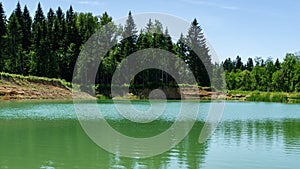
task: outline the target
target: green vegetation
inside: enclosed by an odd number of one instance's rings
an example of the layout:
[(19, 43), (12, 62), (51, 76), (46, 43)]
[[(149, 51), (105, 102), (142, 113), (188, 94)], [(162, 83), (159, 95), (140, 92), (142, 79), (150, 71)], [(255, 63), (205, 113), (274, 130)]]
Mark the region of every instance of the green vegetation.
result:
[[(124, 58), (137, 51), (150, 48), (158, 48), (175, 54), (187, 64), (192, 72), (199, 86), (210, 86), (208, 75), (212, 70), (211, 58), (209, 52), (201, 27), (196, 19), (193, 20), (186, 36), (182, 35), (180, 39), (174, 44), (168, 32), (168, 29), (163, 27), (162, 23), (158, 20), (152, 21), (150, 18), (144, 29), (138, 31), (130, 11), (127, 20), (124, 26), (115, 25), (112, 21), (112, 18), (105, 12), (99, 17), (95, 16), (90, 13), (80, 13), (74, 12), (72, 6), (64, 13), (60, 7), (55, 11), (50, 8), (45, 16), (41, 4), (39, 3), (32, 19), (26, 5), (22, 11), (19, 1), (16, 8), (7, 19), (1, 2), (0, 5), (0, 35), (1, 39), (0, 60), (0, 72), (5, 72), (15, 74), (28, 75), (52, 78), (64, 79), (69, 82), (71, 82), (76, 61), (80, 52), (88, 38), (98, 30), (98, 33), (106, 36), (109, 44), (114, 45), (102, 60), (101, 65), (97, 67), (98, 71), (96, 78), (90, 80), (91, 84), (96, 83), (97, 94), (109, 95), (110, 90), (107, 90), (111, 84), (112, 76), (118, 66)], [(174, 79), (167, 73), (161, 70), (155, 69), (149, 69), (143, 71), (137, 75), (131, 83), (131, 88), (153, 86), (160, 87), (168, 85), (173, 85)], [(174, 63), (174, 67), (182, 77), (192, 77), (190, 72), (177, 63)], [(90, 68), (81, 65), (75, 71), (79, 74), (84, 74)], [(164, 58), (162, 53), (155, 53), (156, 57), (163, 63)], [(91, 91), (91, 86), (83, 86), (80, 88), (86, 91)], [(87, 62), (92, 65), (96, 62), (93, 58)], [(80, 77), (75, 77), (75, 80), (80, 81)], [(102, 49), (99, 44), (96, 48)], [(195, 51), (202, 54), (198, 56)], [(195, 85), (189, 80), (190, 85)]]
[(226, 76), (227, 89), (232, 90), (255, 91), (255, 90), (269, 92), (300, 92), (300, 54), (292, 54), (288, 53), (285, 57), (283, 62), (281, 64), (278, 59), (274, 63), (272, 59), (270, 58), (265, 61), (259, 57), (255, 58), (256, 65), (254, 67), (252, 58), (249, 58), (247, 64), (243, 64), (239, 55), (235, 61), (231, 61), (230, 58), (225, 60), (225, 62), (223, 63)]
[(29, 82), (36, 83), (51, 85), (64, 88), (71, 90), (72, 86), (72, 83), (66, 81), (62, 79), (48, 78), (44, 77), (30, 76), (25, 76), (16, 74), (12, 74), (1, 72), (0, 73), (0, 81), (1, 83), (1, 79), (7, 79), (9, 81), (15, 81), (17, 79), (21, 80), (25, 80)]
[[(298, 102), (298, 94), (293, 94), (288, 99), (283, 93), (300, 92), (300, 54), (287, 54), (283, 62), (274, 61), (270, 58), (265, 61), (261, 57), (249, 58), (245, 64), (239, 56), (235, 60), (227, 59), (221, 64), (212, 63), (207, 44), (202, 30), (197, 20), (193, 20), (186, 36), (182, 34), (176, 43), (172, 40), (167, 30), (159, 20), (150, 20), (139, 32), (130, 11), (127, 20), (124, 26), (114, 24), (113, 19), (105, 12), (100, 16), (95, 16), (90, 13), (79, 13), (74, 11), (72, 6), (64, 13), (60, 7), (56, 10), (50, 8), (45, 16), (40, 2), (32, 19), (26, 6), (22, 9), (19, 2), (11, 15), (7, 18), (1, 2), (0, 3), (0, 72), (4, 72), (17, 75), (12, 75), (1, 73), (1, 77), (14, 76), (21, 78), (27, 78), (33, 82), (40, 77), (47, 77), (42, 80), (70, 87), (74, 71), (79, 75), (85, 75), (91, 85), (81, 84), (80, 89), (90, 93), (94, 89), (100, 98), (110, 98), (112, 76), (124, 58), (137, 51), (152, 48), (156, 48), (171, 52), (183, 60), (190, 70), (185, 69), (183, 65), (175, 63), (173, 69), (177, 72), (179, 77), (195, 77), (197, 85), (190, 79), (183, 81), (187, 84), (177, 84), (174, 78), (166, 72), (158, 69), (147, 69), (137, 74), (129, 84), (118, 84), (122, 87), (128, 87), (135, 96), (143, 89), (151, 89), (167, 87), (190, 86), (202, 86), (202, 90), (219, 91), (226, 88), (230, 90), (249, 91), (263, 91), (258, 93), (254, 92), (246, 99), (253, 101), (270, 101), (274, 100), (282, 102)], [(106, 37), (109, 44), (113, 46), (104, 56), (100, 65), (96, 65), (96, 58), (90, 58), (84, 61), (85, 65), (80, 63), (75, 71), (74, 68), (79, 54), (82, 50), (85, 43), (97, 30), (101, 37)], [(160, 53), (155, 53), (160, 63), (164, 63), (164, 55)], [(88, 77), (89, 70), (98, 70), (96, 77)], [(81, 77), (77, 76), (73, 79), (80, 84)], [(95, 49), (103, 50), (103, 47), (98, 45)], [(226, 87), (224, 80), (220, 76), (226, 79)], [(223, 67), (226, 72), (221, 72)]]
[(234, 90), (230, 90), (227, 92), (229, 96), (238, 96), (238, 98), (246, 101), (265, 102), (272, 102), (291, 103), (300, 103), (300, 94), (295, 92), (291, 93), (283, 92), (270, 92), (252, 91), (244, 91)]

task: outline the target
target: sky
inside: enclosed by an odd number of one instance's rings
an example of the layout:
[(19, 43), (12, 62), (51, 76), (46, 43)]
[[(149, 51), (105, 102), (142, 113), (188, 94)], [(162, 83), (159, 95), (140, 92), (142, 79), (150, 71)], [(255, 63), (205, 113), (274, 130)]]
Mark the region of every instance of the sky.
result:
[[(300, 51), (300, 1), (296, 0), (149, 0), (113, 0), (109, 1), (99, 0), (40, 0), (45, 15), (50, 7), (56, 10), (59, 5), (65, 12), (71, 4), (75, 12), (91, 12), (95, 15), (100, 15), (106, 11), (114, 20), (119, 18), (126, 17), (130, 11), (134, 14), (149, 12), (158, 12), (173, 15), (181, 18), (189, 22), (196, 18), (200, 24), (207, 39), (220, 60), (222, 61), (229, 57), (234, 59), (239, 55), (244, 62), (250, 57), (254, 58), (258, 56), (266, 59), (270, 57), (274, 59), (278, 58), (282, 61), (286, 53), (294, 53)], [(16, 7), (18, 0), (2, 0), (2, 4), (6, 12), (7, 18)], [(29, 0), (19, 0), (22, 7), (26, 4), (29, 9), (32, 16), (34, 14), (39, 1)]]

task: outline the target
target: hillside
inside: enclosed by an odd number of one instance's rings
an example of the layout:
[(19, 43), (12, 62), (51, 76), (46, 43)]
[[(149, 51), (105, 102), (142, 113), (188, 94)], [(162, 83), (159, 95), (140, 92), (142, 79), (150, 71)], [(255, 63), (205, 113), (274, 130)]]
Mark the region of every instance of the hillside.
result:
[[(24, 99), (72, 99), (72, 92), (70, 88), (71, 84), (59, 79), (44, 78), (40, 77), (30, 76), (26, 76), (4, 73), (0, 73), (0, 100)], [(78, 97), (92, 97), (85, 93), (78, 93)]]

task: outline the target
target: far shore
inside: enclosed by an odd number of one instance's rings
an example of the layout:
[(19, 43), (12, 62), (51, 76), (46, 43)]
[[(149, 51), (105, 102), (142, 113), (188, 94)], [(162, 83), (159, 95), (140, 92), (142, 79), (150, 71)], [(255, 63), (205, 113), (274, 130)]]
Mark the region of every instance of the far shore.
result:
[[(38, 77), (26, 76), (3, 73), (0, 73), (0, 100), (71, 100), (75, 99), (90, 100), (112, 100), (111, 96), (99, 94), (95, 97), (83, 92), (78, 92), (72, 93), (71, 84), (63, 80)], [(248, 91), (240, 91), (236, 90), (232, 91), (220, 92), (213, 91), (208, 87), (204, 88), (198, 87), (199, 90), (195, 90), (195, 87), (187, 86), (181, 87), (184, 97), (182, 99), (177, 87), (164, 87), (160, 89), (167, 93), (167, 100), (199, 100), (203, 101), (216, 100), (231, 100), (246, 101), (269, 102), (294, 103), (300, 103), (300, 93), (274, 92)], [(127, 95), (115, 97), (112, 99), (119, 100), (148, 100), (149, 93), (152, 89), (144, 89), (135, 94), (131, 93)]]

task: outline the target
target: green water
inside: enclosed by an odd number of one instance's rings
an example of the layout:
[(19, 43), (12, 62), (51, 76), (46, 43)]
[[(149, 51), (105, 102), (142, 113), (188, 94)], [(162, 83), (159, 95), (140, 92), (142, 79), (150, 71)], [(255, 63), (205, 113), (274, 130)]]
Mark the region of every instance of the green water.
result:
[[(300, 105), (293, 105), (274, 103), (253, 103), (227, 102), (221, 122), (210, 139), (203, 144), (198, 144), (198, 138), (210, 105), (210, 103), (200, 103), (200, 110), (197, 121), (188, 136), (169, 151), (154, 157), (143, 159), (134, 159), (121, 157), (107, 152), (99, 147), (86, 135), (77, 119), (72, 102), (44, 102), (16, 101), (14, 102), (0, 102), (0, 168), (19, 169), (26, 169), (43, 168), (47, 169), (72, 168), (86, 169), (103, 168), (194, 168), (235, 168), (239, 169), (266, 168), (299, 168), (300, 150)], [(111, 102), (103, 102), (98, 105), (103, 111), (107, 120), (116, 130), (129, 136), (140, 137), (154, 136), (170, 127), (173, 121), (180, 102), (168, 102), (167, 110), (159, 119), (148, 124), (137, 124), (124, 119), (119, 115)], [(141, 109), (145, 109), (150, 105), (146, 102), (134, 102), (134, 106)]]

